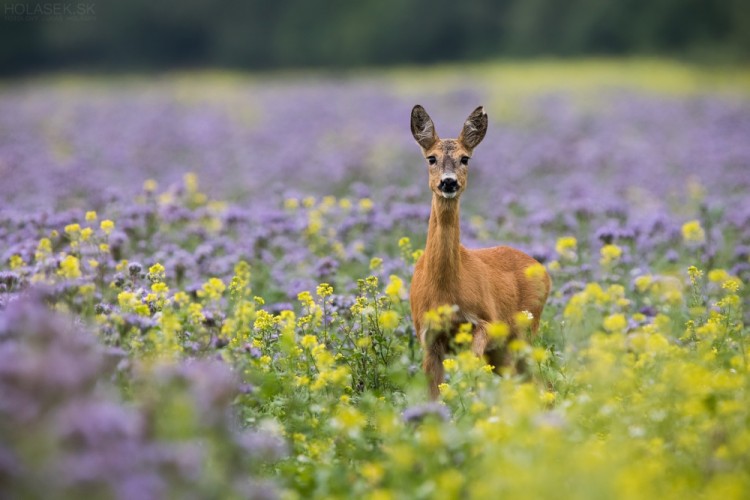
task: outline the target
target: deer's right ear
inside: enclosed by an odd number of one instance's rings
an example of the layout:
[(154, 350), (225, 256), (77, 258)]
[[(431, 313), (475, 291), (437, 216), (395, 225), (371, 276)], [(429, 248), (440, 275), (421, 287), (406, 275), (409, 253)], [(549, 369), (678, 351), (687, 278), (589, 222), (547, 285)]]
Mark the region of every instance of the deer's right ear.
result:
[(438, 139), (433, 122), (430, 117), (422, 106), (417, 105), (412, 109), (411, 116), (411, 131), (414, 138), (423, 150), (427, 150), (434, 145)]

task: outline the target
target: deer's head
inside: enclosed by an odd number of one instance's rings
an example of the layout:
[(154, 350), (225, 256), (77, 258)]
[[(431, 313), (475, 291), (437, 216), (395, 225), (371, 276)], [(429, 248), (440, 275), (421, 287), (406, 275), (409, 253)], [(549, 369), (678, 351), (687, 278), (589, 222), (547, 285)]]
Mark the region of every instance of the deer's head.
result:
[(440, 139), (436, 133), (434, 123), (422, 106), (416, 105), (413, 109), (411, 115), (411, 131), (416, 141), (421, 148), (429, 168), (429, 181), (430, 189), (437, 195), (446, 199), (457, 199), (467, 186), (468, 164), (474, 149), (483, 139), (487, 130), (488, 118), (481, 105), (472, 112), (464, 123), (462, 131), (457, 139)]

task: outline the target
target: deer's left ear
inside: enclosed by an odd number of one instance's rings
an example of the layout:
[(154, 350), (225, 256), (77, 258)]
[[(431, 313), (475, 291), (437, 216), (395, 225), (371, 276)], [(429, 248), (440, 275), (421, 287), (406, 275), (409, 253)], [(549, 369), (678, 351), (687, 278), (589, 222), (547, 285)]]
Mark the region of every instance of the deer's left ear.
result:
[(469, 150), (473, 150), (482, 140), (486, 133), (488, 125), (488, 117), (481, 105), (475, 109), (469, 116), (465, 122), (458, 139), (463, 146)]

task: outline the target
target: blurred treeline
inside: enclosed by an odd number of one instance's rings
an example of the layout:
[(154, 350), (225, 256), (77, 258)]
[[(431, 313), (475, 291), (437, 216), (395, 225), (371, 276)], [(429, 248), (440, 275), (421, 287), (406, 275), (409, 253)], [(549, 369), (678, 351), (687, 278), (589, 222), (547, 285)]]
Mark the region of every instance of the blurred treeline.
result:
[[(662, 55), (725, 61), (750, 60), (750, 0), (477, 0), (461, 2), (453, 0), (71, 0), (2, 0), (4, 17), (1, 21), (0, 72), (7, 74), (52, 69), (142, 70), (200, 66), (243, 68), (313, 67), (341, 67), (481, 59), (504, 57), (601, 55)], [(92, 4), (95, 18), (13, 17), (21, 4), (31, 6), (46, 4)]]

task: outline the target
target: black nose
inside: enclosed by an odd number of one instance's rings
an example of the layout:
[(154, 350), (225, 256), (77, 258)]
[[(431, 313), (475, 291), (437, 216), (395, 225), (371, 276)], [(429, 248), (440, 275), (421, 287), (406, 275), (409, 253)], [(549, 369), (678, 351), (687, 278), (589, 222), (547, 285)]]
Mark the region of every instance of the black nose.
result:
[(447, 193), (451, 193), (457, 191), (459, 186), (457, 180), (453, 178), (446, 178), (441, 180), (439, 186), (438, 186), (440, 190)]

